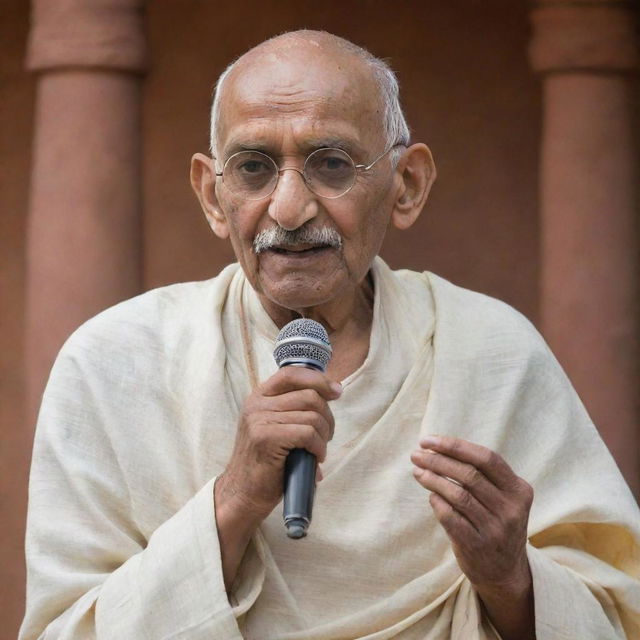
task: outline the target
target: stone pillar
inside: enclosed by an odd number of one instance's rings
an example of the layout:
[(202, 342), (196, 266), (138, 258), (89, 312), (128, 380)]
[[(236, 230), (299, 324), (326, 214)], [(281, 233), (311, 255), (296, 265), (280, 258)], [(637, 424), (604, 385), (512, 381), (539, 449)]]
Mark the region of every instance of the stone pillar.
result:
[(638, 368), (638, 267), (638, 181), (637, 128), (633, 109), (638, 61), (635, 3), (611, 0), (571, 1), (540, 1), (532, 6), (533, 35), (529, 52), (532, 68), (543, 76), (544, 119), (541, 158), (541, 319), (543, 333), (569, 375), (635, 494), (640, 497), (639, 416), (640, 380)]
[(33, 423), (50, 366), (63, 341), (79, 324), (102, 309), (141, 291), (141, 187), (140, 164), (141, 137), (140, 122), (142, 76), (146, 65), (145, 41), (143, 31), (143, 0), (34, 0), (26, 66), (38, 74), (27, 243), (26, 375), (28, 414)]

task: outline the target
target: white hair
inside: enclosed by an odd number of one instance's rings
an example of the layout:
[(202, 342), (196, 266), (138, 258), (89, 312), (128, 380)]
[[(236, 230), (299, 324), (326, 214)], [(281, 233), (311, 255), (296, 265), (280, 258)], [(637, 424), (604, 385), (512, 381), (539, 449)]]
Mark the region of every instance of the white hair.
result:
[[(410, 138), (410, 131), (402, 110), (399, 97), (399, 87), (396, 75), (387, 62), (375, 56), (365, 49), (343, 38), (324, 32), (301, 30), (279, 35), (264, 42), (268, 42), (284, 37), (329, 37), (336, 42), (339, 47), (354, 55), (369, 67), (377, 84), (384, 110), (382, 126), (385, 142), (385, 148), (390, 148), (394, 145), (399, 144), (408, 146)], [(220, 118), (221, 99), (222, 91), (226, 80), (241, 58), (238, 58), (225, 69), (216, 82), (213, 94), (210, 128), (210, 149), (212, 157), (216, 157), (217, 128)], [(402, 149), (395, 149), (390, 154), (391, 160), (394, 167), (402, 153)]]

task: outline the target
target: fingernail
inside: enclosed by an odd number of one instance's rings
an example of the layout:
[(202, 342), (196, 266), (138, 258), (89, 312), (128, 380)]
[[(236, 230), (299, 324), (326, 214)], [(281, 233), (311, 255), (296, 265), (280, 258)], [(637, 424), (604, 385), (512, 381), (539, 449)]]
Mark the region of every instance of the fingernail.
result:
[(412, 470), (413, 474), (413, 475), (417, 477), (421, 475), (424, 470), (416, 466), (414, 466)]
[(433, 435), (429, 435), (421, 439), (420, 444), (424, 448), (428, 448), (434, 446), (438, 447), (441, 443), (441, 438)]
[(331, 389), (336, 393), (341, 396), (343, 389), (342, 385), (338, 382), (332, 382), (331, 385)]

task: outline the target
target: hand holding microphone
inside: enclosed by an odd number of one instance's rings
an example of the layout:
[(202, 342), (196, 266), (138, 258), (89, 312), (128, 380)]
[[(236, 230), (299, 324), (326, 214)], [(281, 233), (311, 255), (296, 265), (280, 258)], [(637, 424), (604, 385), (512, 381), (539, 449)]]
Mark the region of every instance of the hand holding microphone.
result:
[(233, 451), (227, 467), (216, 483), (216, 517), (219, 513), (230, 514), (229, 519), (235, 523), (233, 528), (255, 528), (266, 518), (283, 496), (283, 483), (286, 461), (290, 451), (296, 449), (306, 450), (322, 462), (326, 455), (326, 445), (333, 435), (334, 421), (328, 402), (341, 396), (341, 385), (332, 381), (322, 370), (305, 366), (286, 366), (292, 363), (287, 362), (272, 376), (263, 382), (248, 396), (240, 416)]

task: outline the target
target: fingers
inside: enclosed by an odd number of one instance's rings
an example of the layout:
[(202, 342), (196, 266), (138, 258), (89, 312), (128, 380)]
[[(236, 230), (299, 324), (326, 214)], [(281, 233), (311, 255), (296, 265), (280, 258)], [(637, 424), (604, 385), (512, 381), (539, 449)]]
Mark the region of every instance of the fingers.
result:
[(333, 436), (334, 420), (328, 402), (339, 397), (342, 391), (341, 385), (330, 380), (324, 373), (297, 367), (284, 367), (255, 389), (245, 401), (240, 414), (233, 450), (224, 473), (228, 485), (251, 506), (253, 511), (267, 517), (283, 494), (283, 472), (288, 453), (295, 448), (306, 449), (321, 462), (326, 458), (327, 442)]
[(327, 442), (313, 424), (294, 422), (283, 422), (279, 419), (267, 414), (259, 414), (250, 417), (251, 423), (242, 442), (246, 443), (259, 465), (264, 463), (280, 467), (291, 449), (298, 448), (306, 449), (321, 461), (326, 458)]
[(328, 405), (328, 400), (336, 399), (342, 392), (342, 386), (332, 381), (322, 372), (296, 367), (285, 367), (261, 384), (245, 405), (245, 412), (249, 414), (260, 414), (263, 422), (280, 425), (289, 424), (312, 425), (325, 443), (333, 437), (335, 424), (333, 415)]
[(468, 492), (479, 503), (492, 513), (499, 513), (504, 504), (501, 493), (477, 468), (470, 464), (464, 463), (429, 449), (415, 450), (411, 455), (411, 460), (419, 470), (414, 474), (419, 482), (429, 490), (436, 491), (448, 499), (451, 498), (462, 507), (466, 504), (468, 498), (460, 493)]
[(310, 453), (317, 457), (318, 462), (322, 462), (326, 459), (327, 446), (326, 442), (314, 427), (308, 424), (295, 424), (284, 424), (280, 426), (283, 445), (288, 450), (296, 448), (306, 449)]
[(414, 475), (419, 483), (430, 491), (429, 502), (437, 519), (443, 527), (451, 541), (454, 554), (463, 572), (476, 587), (512, 584), (523, 576), (522, 566), (526, 566), (526, 548), (528, 519), (533, 497), (533, 489), (527, 482), (515, 474), (501, 456), (482, 446), (452, 437), (428, 436), (421, 441), (421, 449), (413, 452), (410, 457), (415, 466)]
[(436, 493), (432, 493), (429, 499), (431, 505), (437, 518), (451, 539), (455, 541), (476, 541), (479, 535), (479, 529), (474, 526), (455, 509), (442, 497)]
[[(317, 424), (323, 433), (326, 431), (326, 440), (330, 440), (333, 436), (335, 424), (333, 415), (326, 401), (313, 389), (304, 389), (297, 391), (292, 391), (279, 396), (267, 398), (265, 403), (264, 408), (270, 411), (274, 411), (285, 413), (289, 412), (310, 413), (317, 413), (322, 420), (322, 424)], [(308, 420), (302, 420), (304, 424)]]
[(268, 417), (268, 421), (273, 424), (284, 425), (303, 425), (313, 427), (324, 443), (332, 439), (334, 427), (333, 416), (329, 413), (330, 421), (322, 413), (314, 411), (279, 411), (271, 413)]
[[(422, 468), (417, 466), (414, 470), (414, 476), (422, 486), (444, 499), (449, 506), (449, 511), (453, 510), (462, 516), (477, 530), (481, 530), (486, 527), (488, 521), (492, 514), (477, 498), (474, 494), (450, 478), (433, 471), (426, 467)], [(428, 458), (435, 457), (435, 454), (422, 454)], [(412, 460), (418, 456), (412, 455)], [(455, 514), (449, 514), (450, 518)]]
[(421, 440), (420, 444), (423, 449), (429, 449), (463, 463), (467, 463), (479, 471), (493, 484), (501, 490), (509, 491), (517, 490), (520, 485), (520, 480), (500, 455), (485, 447), (462, 439), (444, 436), (427, 436)]
[(258, 387), (259, 392), (264, 396), (278, 396), (292, 391), (308, 389), (313, 389), (323, 398), (327, 401), (337, 399), (342, 393), (342, 386), (337, 382), (330, 380), (328, 376), (322, 372), (302, 367), (287, 366), (281, 369)]
[(237, 441), (255, 444), (251, 447), (257, 458), (275, 461), (282, 460), (290, 449), (303, 448), (314, 454), (320, 462), (326, 458), (326, 443), (333, 437), (335, 422), (327, 401), (338, 398), (342, 392), (342, 386), (332, 381), (322, 372), (295, 367), (285, 367), (261, 384), (248, 398), (243, 409)]
[(494, 517), (509, 526), (510, 521), (520, 521), (530, 508), (533, 500), (533, 491), (530, 485), (516, 475), (502, 457), (483, 446), (456, 438), (435, 436), (428, 436), (421, 441), (422, 449), (415, 451), (411, 454), (416, 480), (427, 489), (441, 496), (448, 504), (477, 528), (482, 528)]

